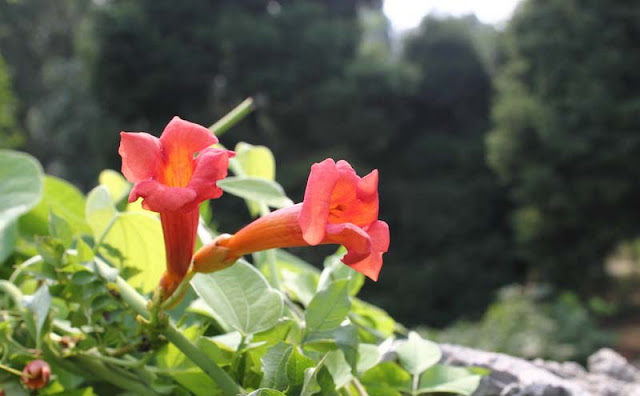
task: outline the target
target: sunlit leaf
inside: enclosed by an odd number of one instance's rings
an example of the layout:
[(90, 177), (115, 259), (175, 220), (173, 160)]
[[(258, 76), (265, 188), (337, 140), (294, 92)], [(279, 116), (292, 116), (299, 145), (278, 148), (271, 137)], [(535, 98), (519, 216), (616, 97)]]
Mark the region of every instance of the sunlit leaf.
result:
[(329, 284), (327, 288), (317, 293), (311, 301), (305, 313), (305, 318), (307, 334), (315, 332), (324, 332), (333, 330), (337, 328), (345, 318), (349, 311), (350, 303), (348, 292), (349, 280), (341, 280)]
[(99, 184), (106, 187), (113, 202), (116, 204), (124, 199), (128, 195), (131, 185), (120, 173), (110, 169), (106, 169), (101, 172), (99, 176)]
[(49, 233), (48, 222), (50, 212), (66, 221), (75, 235), (92, 233), (85, 219), (84, 207), (85, 209), (85, 198), (81, 191), (71, 184), (64, 180), (48, 175), (44, 177), (42, 198), (38, 204), (26, 214), (20, 218), (20, 230), (23, 235), (46, 235)]
[(0, 150), (0, 264), (12, 253), (16, 241), (17, 233), (15, 223), (18, 218), (36, 205), (41, 198), (42, 190), (42, 169), (39, 163), (34, 158), (27, 154), (8, 150)]
[(436, 393), (438, 392), (459, 394), (467, 396), (472, 394), (478, 386), (482, 377), (481, 375), (475, 374), (466, 368), (447, 366), (438, 364), (429, 368), (420, 376), (418, 393)]
[(275, 325), (281, 316), (283, 308), (283, 302), (279, 293), (270, 286), (262, 274), (254, 267), (244, 260), (240, 260), (229, 268), (209, 274), (199, 274), (193, 279), (191, 284), (196, 292), (223, 321), (244, 334), (250, 334), (265, 330)]
[(228, 177), (217, 182), (217, 185), (224, 191), (242, 198), (261, 203), (274, 208), (281, 208), (290, 206), (294, 203), (285, 195), (284, 191), (280, 185), (274, 181), (262, 178), (254, 177)]
[[(132, 212), (118, 213), (105, 186), (98, 186), (88, 194), (86, 210), (86, 218), (93, 232), (96, 242), (111, 248), (99, 250), (106, 257), (115, 265), (132, 267), (140, 271), (129, 279), (129, 283), (136, 287), (140, 287), (146, 292), (152, 291), (158, 283), (165, 266), (165, 254), (162, 230), (159, 219), (155, 216), (142, 212)], [(123, 256), (125, 262), (120, 262), (120, 258), (116, 254), (113, 249)]]
[(424, 371), (438, 362), (442, 356), (442, 352), (437, 344), (422, 338), (415, 332), (410, 332), (407, 340), (399, 341), (400, 345), (396, 349), (400, 363), (408, 371), (414, 375), (419, 375)]

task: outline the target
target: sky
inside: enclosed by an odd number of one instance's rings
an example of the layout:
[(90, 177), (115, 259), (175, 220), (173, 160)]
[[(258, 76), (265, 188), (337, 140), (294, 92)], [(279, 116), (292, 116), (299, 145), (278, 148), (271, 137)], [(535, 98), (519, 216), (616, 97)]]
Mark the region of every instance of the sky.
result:
[(391, 21), (394, 29), (401, 30), (409, 29), (418, 26), (422, 18), (426, 15), (433, 12), (439, 15), (451, 15), (455, 16), (473, 13), (477, 16), (480, 21), (493, 24), (506, 21), (511, 15), (520, 0), (384, 0), (384, 12)]

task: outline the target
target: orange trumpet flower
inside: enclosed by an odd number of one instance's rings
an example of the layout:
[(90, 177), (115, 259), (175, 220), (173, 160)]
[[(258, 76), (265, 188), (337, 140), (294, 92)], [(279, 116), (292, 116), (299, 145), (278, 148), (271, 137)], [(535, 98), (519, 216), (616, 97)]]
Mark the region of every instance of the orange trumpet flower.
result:
[(119, 153), (122, 158), (122, 172), (127, 179), (135, 184), (129, 195), (129, 202), (133, 202), (139, 198), (143, 198), (142, 206), (146, 209), (159, 213), (162, 224), (166, 255), (166, 270), (160, 282), (165, 298), (171, 295), (188, 271), (195, 244), (199, 216), (198, 206), (203, 200), (221, 197), (222, 191), (215, 182), (227, 176), (228, 159), (235, 154), (230, 151), (209, 147), (218, 142), (216, 137), (205, 127), (174, 117), (165, 128), (160, 138), (141, 132), (136, 133), (122, 132)]
[(277, 210), (254, 221), (233, 235), (222, 235), (208, 245), (203, 247), (194, 254), (193, 270), (197, 272), (212, 272), (226, 267), (232, 264), (243, 255), (268, 249), (325, 244), (339, 244), (347, 247), (347, 253), (341, 260), (347, 265), (376, 281), (383, 263), (382, 256), (389, 248), (389, 226), (383, 221), (378, 220), (379, 201), (377, 188), (378, 182), (378, 173), (376, 169), (361, 179), (346, 161), (335, 162), (331, 159), (313, 165), (307, 184), (303, 203)]

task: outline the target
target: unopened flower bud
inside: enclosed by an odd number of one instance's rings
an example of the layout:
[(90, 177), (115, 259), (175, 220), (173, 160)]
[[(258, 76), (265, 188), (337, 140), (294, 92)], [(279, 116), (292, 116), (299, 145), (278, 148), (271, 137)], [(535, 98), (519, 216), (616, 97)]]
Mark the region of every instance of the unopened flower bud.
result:
[(47, 385), (50, 379), (51, 374), (51, 370), (49, 364), (42, 360), (38, 359), (30, 362), (24, 367), (23, 371), (22, 382), (30, 389), (40, 389)]

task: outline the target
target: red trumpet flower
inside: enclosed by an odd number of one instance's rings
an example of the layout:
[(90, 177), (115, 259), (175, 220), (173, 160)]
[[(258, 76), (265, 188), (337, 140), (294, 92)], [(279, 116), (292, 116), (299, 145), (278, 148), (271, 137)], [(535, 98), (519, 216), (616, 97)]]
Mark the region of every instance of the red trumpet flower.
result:
[(378, 174), (377, 169), (361, 179), (347, 162), (341, 160), (336, 164), (331, 158), (312, 166), (303, 202), (293, 206), (275, 211), (251, 223), (233, 235), (222, 235), (210, 244), (200, 249), (194, 256), (194, 272), (209, 272), (221, 269), (230, 265), (243, 255), (267, 249), (324, 244), (339, 244), (347, 247), (347, 253), (341, 261), (375, 281), (377, 280), (382, 264), (382, 254), (388, 250), (389, 240), (389, 229), (385, 222), (378, 220)]
[(144, 132), (136, 133), (121, 132), (121, 140), (119, 152), (122, 158), (122, 172), (127, 179), (135, 184), (129, 195), (129, 203), (143, 197), (142, 206), (146, 209), (160, 213), (164, 237), (167, 267), (160, 284), (164, 292), (165, 299), (170, 295), (188, 272), (195, 244), (199, 214), (198, 206), (202, 201), (220, 197), (222, 192), (215, 182), (227, 176), (228, 159), (235, 154), (230, 151), (209, 147), (219, 141), (206, 127), (174, 117), (165, 128), (160, 139)]

